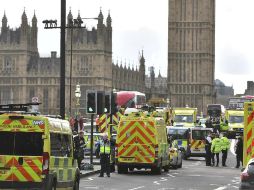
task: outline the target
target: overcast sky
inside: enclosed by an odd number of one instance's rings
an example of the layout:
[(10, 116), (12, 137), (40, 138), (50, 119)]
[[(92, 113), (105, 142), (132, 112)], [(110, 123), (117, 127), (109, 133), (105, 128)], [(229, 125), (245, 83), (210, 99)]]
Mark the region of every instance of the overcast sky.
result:
[[(132, 65), (137, 65), (138, 61), (139, 53), (143, 48), (146, 61), (146, 66), (155, 66), (157, 75), (159, 70), (163, 76), (167, 76), (167, 40), (168, 0), (66, 0), (68, 14), (70, 6), (74, 17), (76, 17), (80, 9), (81, 17), (97, 17), (101, 8), (106, 19), (109, 9), (112, 18), (113, 36), (113, 60)], [(252, 47), (254, 43), (254, 25), (253, 23), (254, 13), (253, 9), (254, 5), (254, 0), (216, 0), (216, 69), (215, 78), (223, 81), (226, 85), (234, 87), (236, 93), (243, 93), (247, 86), (247, 80), (254, 80), (253, 75), (254, 69)], [(8, 25), (12, 28), (19, 27), (21, 22), (21, 17), (24, 7), (30, 23), (35, 10), (38, 21), (38, 45), (40, 56), (49, 56), (51, 51), (57, 51), (59, 56), (60, 32), (58, 29), (52, 30), (47, 30), (43, 29), (42, 19), (57, 19), (60, 24), (60, 0), (7, 0), (1, 2), (0, 11), (0, 18), (2, 18), (5, 10), (8, 21)], [(88, 28), (96, 25), (97, 21), (86, 21)]]

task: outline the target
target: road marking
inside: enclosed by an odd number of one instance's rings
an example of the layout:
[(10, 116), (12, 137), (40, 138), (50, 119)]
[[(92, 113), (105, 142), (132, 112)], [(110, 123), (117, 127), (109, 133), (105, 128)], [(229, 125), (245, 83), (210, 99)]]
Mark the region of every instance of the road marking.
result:
[(140, 189), (146, 187), (144, 186), (141, 186), (134, 188), (128, 190), (135, 190)]
[(92, 178), (89, 178), (80, 180), (81, 181), (92, 181), (94, 179)]
[(173, 178), (176, 177), (170, 174), (166, 174), (169, 176)]
[(236, 144), (235, 139), (232, 139), (231, 143), (230, 150), (233, 155), (236, 155), (234, 150), (235, 144), (235, 142)]
[(161, 182), (166, 181), (168, 180), (165, 178), (161, 177), (161, 181), (160, 179)]
[(188, 177), (200, 177), (202, 175), (188, 175)]
[(99, 187), (97, 186), (81, 186), (82, 188), (89, 189), (99, 189)]
[(157, 181), (152, 182), (157, 185), (159, 185), (161, 184)]
[(227, 188), (227, 186), (223, 186), (215, 189), (213, 190), (223, 190)]

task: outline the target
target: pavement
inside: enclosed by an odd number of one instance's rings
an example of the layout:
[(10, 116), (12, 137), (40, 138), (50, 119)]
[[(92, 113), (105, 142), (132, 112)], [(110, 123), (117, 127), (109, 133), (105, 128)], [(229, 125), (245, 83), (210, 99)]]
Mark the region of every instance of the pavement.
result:
[(90, 162), (90, 158), (89, 156), (85, 156), (85, 159), (81, 162), (85, 164), (85, 169), (80, 171), (81, 173), (81, 178), (86, 177), (99, 173), (101, 168), (100, 165), (99, 159), (96, 159), (94, 156), (93, 159), (93, 166), (92, 164), (93, 169), (88, 169), (91, 168)]

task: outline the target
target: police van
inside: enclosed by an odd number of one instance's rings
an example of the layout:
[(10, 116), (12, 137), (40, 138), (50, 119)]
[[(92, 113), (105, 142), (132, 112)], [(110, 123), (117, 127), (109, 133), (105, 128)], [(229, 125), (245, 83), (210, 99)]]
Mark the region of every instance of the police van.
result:
[(80, 172), (77, 166), (77, 163), (73, 156), (73, 146), (72, 131), (68, 121), (56, 118), (52, 118), (33, 113), (26, 112), (31, 104), (12, 104), (10, 105), (0, 105), (0, 185), (0, 189), (7, 189), (5, 188), (18, 189), (26, 188), (49, 190), (47, 189), (65, 188), (77, 190), (79, 188)]

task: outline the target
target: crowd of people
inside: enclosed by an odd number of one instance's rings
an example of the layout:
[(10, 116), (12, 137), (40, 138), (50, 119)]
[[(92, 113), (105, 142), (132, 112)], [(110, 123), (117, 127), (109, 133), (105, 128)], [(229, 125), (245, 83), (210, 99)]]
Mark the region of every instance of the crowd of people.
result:
[[(220, 153), (222, 153), (222, 157), (221, 158), (223, 167), (227, 167), (226, 163), (228, 152), (228, 151), (230, 148), (230, 142), (228, 138), (226, 137), (225, 133), (221, 133), (220, 135), (217, 133), (209, 133), (207, 137), (206, 138), (206, 147), (205, 145), (206, 153), (206, 166), (214, 166), (218, 167), (220, 162)], [(243, 163), (243, 143), (242, 136), (239, 136), (235, 145), (236, 162), (236, 166), (234, 167), (239, 168), (240, 166), (240, 162)], [(216, 158), (216, 166), (215, 163), (215, 156)]]

